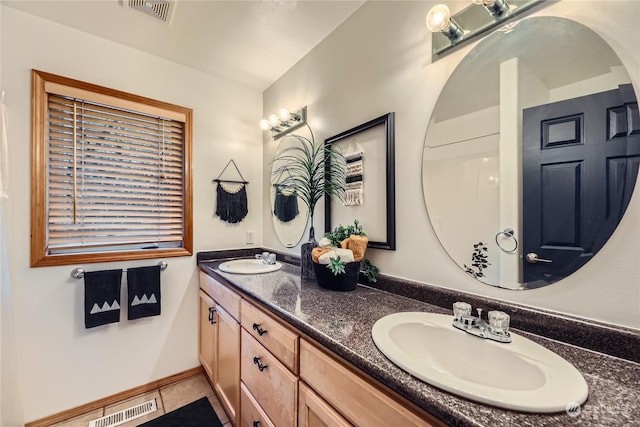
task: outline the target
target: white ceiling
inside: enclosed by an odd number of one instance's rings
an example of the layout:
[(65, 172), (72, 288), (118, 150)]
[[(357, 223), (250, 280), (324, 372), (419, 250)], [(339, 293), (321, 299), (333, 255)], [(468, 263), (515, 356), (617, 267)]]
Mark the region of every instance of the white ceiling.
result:
[(3, 4), (167, 59), (193, 68), (261, 91), (266, 89), (361, 6), (365, 0), (233, 0), (229, 1), (207, 0), (177, 0), (170, 25), (140, 11), (123, 6), (123, 0), (1, 0)]

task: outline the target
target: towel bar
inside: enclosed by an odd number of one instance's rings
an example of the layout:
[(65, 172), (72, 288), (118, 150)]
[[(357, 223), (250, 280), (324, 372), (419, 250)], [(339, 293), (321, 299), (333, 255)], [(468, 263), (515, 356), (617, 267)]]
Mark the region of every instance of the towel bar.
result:
[[(71, 272), (71, 277), (75, 279), (80, 279), (84, 277), (85, 270), (82, 268), (74, 268)], [(168, 263), (165, 261), (161, 261), (157, 263), (160, 267), (161, 271), (163, 271), (168, 267)], [(123, 273), (127, 271), (127, 269), (123, 269)]]

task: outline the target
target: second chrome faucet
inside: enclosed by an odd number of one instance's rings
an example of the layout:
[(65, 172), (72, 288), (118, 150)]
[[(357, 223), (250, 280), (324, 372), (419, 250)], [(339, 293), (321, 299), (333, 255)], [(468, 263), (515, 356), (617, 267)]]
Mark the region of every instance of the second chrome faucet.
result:
[(256, 254), (254, 258), (259, 259), (265, 264), (272, 265), (276, 263), (276, 253), (263, 252), (260, 254)]
[(508, 343), (512, 341), (508, 331), (509, 327), (510, 319), (509, 315), (501, 311), (489, 311), (488, 316), (488, 322), (481, 318), (482, 309), (477, 308), (478, 316), (474, 316), (470, 313), (472, 308), (470, 304), (463, 302), (457, 302), (453, 304), (454, 317), (452, 325), (455, 327), (475, 336), (503, 343)]

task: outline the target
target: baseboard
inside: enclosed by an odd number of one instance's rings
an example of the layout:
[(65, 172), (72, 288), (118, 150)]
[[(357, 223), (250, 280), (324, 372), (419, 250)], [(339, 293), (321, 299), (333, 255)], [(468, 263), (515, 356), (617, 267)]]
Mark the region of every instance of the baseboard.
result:
[(68, 420), (104, 407), (136, 396), (171, 384), (205, 372), (201, 365), (196, 367), (155, 381), (91, 402), (41, 419), (24, 424), (27, 427), (45, 427)]

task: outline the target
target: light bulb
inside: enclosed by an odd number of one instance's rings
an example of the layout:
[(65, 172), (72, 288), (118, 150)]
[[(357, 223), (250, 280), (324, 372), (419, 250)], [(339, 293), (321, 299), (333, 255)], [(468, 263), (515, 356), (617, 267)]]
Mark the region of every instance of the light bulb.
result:
[(290, 115), (289, 111), (285, 108), (283, 108), (278, 111), (278, 116), (281, 121), (285, 121), (289, 120), (290, 116)]
[(450, 25), (450, 16), (451, 16), (449, 8), (443, 4), (439, 4), (430, 9), (426, 17), (426, 25), (428, 29), (432, 32), (442, 32), (447, 30)]
[(268, 120), (264, 119), (261, 119), (259, 123), (261, 129), (264, 130), (268, 130), (272, 127), (271, 126)]
[(268, 118), (268, 120), (269, 124), (273, 126), (277, 126), (279, 122), (278, 118), (275, 114), (271, 114)]

